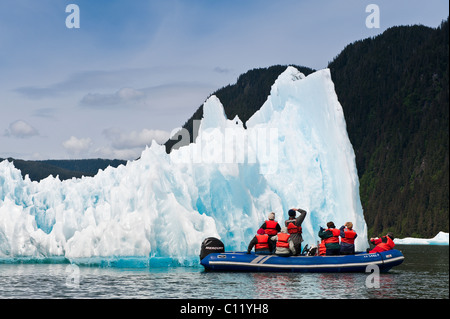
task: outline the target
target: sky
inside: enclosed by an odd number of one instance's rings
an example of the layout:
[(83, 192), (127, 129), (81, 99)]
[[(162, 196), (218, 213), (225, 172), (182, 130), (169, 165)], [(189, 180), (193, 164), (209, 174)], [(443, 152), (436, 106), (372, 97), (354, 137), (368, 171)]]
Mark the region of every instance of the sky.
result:
[[(388, 0), (327, 0), (315, 1), (293, 0), (70, 0), (0, 0), (0, 157), (31, 160), (102, 158), (131, 160), (139, 157), (142, 150), (154, 140), (161, 144), (193, 114), (213, 92), (226, 85), (235, 83), (239, 75), (254, 68), (294, 64), (322, 70), (349, 44), (358, 40), (379, 35), (392, 26), (420, 24), (435, 28), (449, 16), (449, 1), (439, 0)], [(373, 11), (369, 4), (375, 4), (378, 9)], [(73, 10), (70, 4), (75, 4), (79, 10)]]

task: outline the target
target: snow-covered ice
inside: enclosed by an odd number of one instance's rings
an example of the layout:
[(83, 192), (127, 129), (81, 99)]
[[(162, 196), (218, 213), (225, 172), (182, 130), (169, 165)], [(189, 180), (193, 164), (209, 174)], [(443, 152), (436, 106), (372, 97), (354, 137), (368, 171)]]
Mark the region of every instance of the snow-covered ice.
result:
[(441, 232), (440, 232), (433, 238), (428, 238), (430, 239), (422, 238), (418, 238), (408, 237), (401, 239), (394, 239), (394, 243), (396, 244), (411, 245), (449, 245), (449, 233)]
[(343, 110), (338, 101), (328, 68), (318, 71), (306, 77), (293, 67), (289, 67), (275, 82), (265, 103), (248, 121), (245, 128), (239, 118), (228, 120), (218, 98), (212, 95), (204, 104), (204, 114), (196, 141), (167, 155), (164, 147), (154, 143), (143, 151), (140, 159), (115, 168), (110, 167), (92, 177), (62, 181), (57, 178), (49, 177), (39, 182), (33, 182), (27, 177), (23, 179), (19, 170), (7, 161), (0, 163), (0, 259), (62, 257), (70, 259), (124, 257), (148, 257), (171, 258), (181, 263), (198, 256), (202, 239), (212, 236), (221, 238), (228, 250), (244, 250), (270, 211), (274, 211), (281, 225), (287, 217), (287, 209), (300, 207), (308, 212), (303, 227), (304, 244), (316, 244), (319, 227), (332, 220), (338, 227), (351, 220), (358, 235), (356, 242), (357, 250), (365, 250), (368, 246), (366, 225), (359, 196), (359, 186), (353, 149), (347, 134)]

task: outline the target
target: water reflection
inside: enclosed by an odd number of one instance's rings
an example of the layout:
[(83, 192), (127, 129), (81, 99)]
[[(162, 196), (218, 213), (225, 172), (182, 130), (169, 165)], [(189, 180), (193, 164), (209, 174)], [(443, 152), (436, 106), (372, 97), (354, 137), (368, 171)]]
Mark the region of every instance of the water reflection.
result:
[(398, 285), (397, 276), (389, 274), (380, 274), (380, 288), (369, 288), (365, 285), (368, 274), (360, 274), (308, 273), (304, 274), (300, 273), (277, 274), (269, 273), (256, 273), (250, 275), (253, 281), (254, 291), (254, 295), (246, 297), (253, 298), (269, 299), (310, 298), (334, 299), (363, 298), (391, 298), (398, 295), (397, 293), (392, 294), (392, 290)]
[(280, 299), (291, 298), (298, 293), (298, 288), (302, 286), (301, 283), (301, 276), (289, 276), (285, 274), (259, 273), (252, 273), (251, 275), (253, 279), (253, 284), (255, 287), (255, 293), (254, 297), (260, 299)]
[(354, 274), (300, 273), (216, 273), (204, 272), (202, 268), (188, 267), (149, 269), (129, 269), (80, 267), (79, 287), (71, 288), (66, 286), (67, 274), (66, 270), (67, 264), (24, 264), (10, 265), (0, 264), (0, 298), (156, 298), (237, 299), (298, 299), (302, 298), (317, 299), (361, 299), (374, 298), (378, 299), (401, 298), (448, 298), (449, 290), (448, 247), (404, 247), (405, 262), (388, 273), (380, 274), (380, 288), (366, 288), (366, 279), (369, 274), (361, 273)]

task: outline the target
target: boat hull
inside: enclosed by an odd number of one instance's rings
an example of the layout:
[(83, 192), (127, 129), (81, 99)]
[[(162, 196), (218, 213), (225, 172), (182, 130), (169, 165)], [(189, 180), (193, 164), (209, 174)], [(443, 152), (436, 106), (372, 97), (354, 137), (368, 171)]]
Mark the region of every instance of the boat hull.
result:
[(397, 250), (391, 250), (386, 252), (376, 253), (363, 253), (352, 255), (330, 256), (300, 256), (282, 257), (274, 255), (258, 255), (253, 253), (249, 254), (245, 252), (211, 253), (202, 259), (201, 263), (207, 271), (266, 272), (366, 272), (368, 266), (378, 266), (380, 272), (387, 272), (393, 267), (402, 263), (404, 259), (403, 254)]

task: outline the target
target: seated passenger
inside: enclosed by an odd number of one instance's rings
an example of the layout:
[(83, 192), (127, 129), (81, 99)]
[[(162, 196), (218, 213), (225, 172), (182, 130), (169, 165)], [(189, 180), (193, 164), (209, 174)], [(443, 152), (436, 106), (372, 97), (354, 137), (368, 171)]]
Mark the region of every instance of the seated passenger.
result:
[(264, 229), (260, 228), (257, 232), (258, 233), (254, 237), (250, 242), (247, 250), (247, 254), (250, 254), (254, 246), (255, 248), (255, 254), (266, 254), (264, 255), (270, 254), (273, 249), (273, 243), (269, 240), (269, 236), (265, 233)]
[(267, 220), (262, 224), (260, 228), (262, 228), (269, 237), (272, 238), (272, 237), (277, 235), (277, 233), (281, 231), (281, 228), (279, 224), (275, 219), (275, 214), (274, 212), (270, 212), (268, 216), (268, 220)]
[[(278, 234), (281, 230), (281, 228), (279, 224), (275, 219), (275, 214), (276, 213), (272, 212), (268, 214), (268, 220), (267, 220), (262, 224), (260, 228), (262, 228), (269, 237), (269, 241), (270, 240)], [(275, 245), (274, 244), (272, 248), (272, 252), (273, 254), (275, 249)]]
[(348, 222), (343, 226), (341, 226), (340, 231), (341, 240), (340, 249), (340, 254), (342, 255), (346, 255), (355, 254), (355, 247), (354, 242), (357, 236), (356, 232), (353, 230), (353, 226), (352, 222)]
[(326, 230), (321, 227), (318, 236), (322, 239), (323, 239), (325, 244), (326, 250), (326, 254), (327, 256), (332, 255), (339, 255), (340, 251), (340, 247), (339, 240), (340, 232), (339, 230), (335, 228), (335, 226), (333, 222), (328, 222), (327, 225), (328, 228)]
[(276, 247), (275, 254), (279, 256), (288, 257), (296, 254), (294, 244), (290, 237), (287, 227), (283, 227), (282, 229), (281, 227), (281, 232), (271, 238), (271, 240), (276, 241)]
[(373, 253), (387, 251), (393, 249), (395, 245), (394, 241), (394, 237), (393, 233), (389, 232), (386, 236), (382, 236), (381, 238), (375, 238), (377, 239), (371, 238), (370, 240), (372, 244), (376, 245), (374, 249), (373, 249), (368, 252)]

